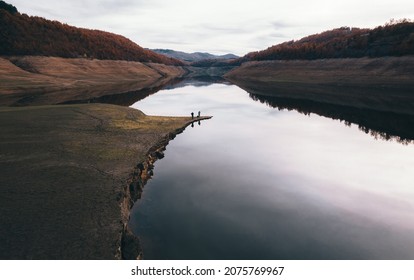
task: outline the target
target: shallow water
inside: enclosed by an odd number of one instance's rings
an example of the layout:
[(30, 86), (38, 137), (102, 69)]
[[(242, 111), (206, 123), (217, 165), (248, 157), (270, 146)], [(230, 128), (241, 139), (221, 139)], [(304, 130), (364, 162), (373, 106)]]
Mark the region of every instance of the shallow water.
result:
[(394, 141), (377, 140), (354, 126), (349, 127), (338, 121), (312, 114), (306, 115), (293, 111), (281, 111), (251, 99), (247, 93), (236, 86), (223, 84), (214, 84), (200, 87), (190, 85), (161, 91), (133, 105), (149, 115), (188, 115), (201, 109), (202, 115), (213, 115), (212, 119), (188, 128), (167, 146), (166, 157), (155, 164), (155, 174), (145, 187), (142, 199), (137, 202), (132, 211), (130, 227), (142, 239), (145, 259), (414, 259), (414, 144), (403, 145)]

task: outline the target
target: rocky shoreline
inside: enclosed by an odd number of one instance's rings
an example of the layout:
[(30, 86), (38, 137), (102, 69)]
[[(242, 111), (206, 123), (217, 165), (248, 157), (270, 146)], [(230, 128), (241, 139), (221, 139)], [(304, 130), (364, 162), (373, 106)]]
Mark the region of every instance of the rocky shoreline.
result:
[(136, 260), (143, 259), (144, 256), (139, 237), (134, 235), (128, 226), (130, 215), (130, 210), (138, 199), (140, 199), (145, 185), (151, 178), (153, 174), (154, 164), (156, 161), (164, 157), (164, 152), (169, 142), (184, 131), (186, 127), (193, 123), (198, 121), (210, 119), (212, 117), (209, 116), (203, 117), (196, 118), (187, 123), (186, 126), (169, 133), (164, 137), (155, 145), (149, 150), (146, 161), (140, 163), (135, 167), (125, 188), (125, 194), (121, 203), (121, 207), (124, 220), (122, 235), (121, 239), (120, 256), (121, 259), (132, 260)]

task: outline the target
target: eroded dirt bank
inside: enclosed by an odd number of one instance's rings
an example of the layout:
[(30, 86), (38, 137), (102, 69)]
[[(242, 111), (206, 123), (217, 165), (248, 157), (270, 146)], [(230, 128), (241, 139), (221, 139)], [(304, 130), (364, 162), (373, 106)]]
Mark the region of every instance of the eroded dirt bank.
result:
[(0, 200), (1, 206), (0, 211), (1, 222), (0, 233), (0, 259), (114, 259), (138, 257), (140, 253), (136, 239), (128, 234), (127, 223), (129, 216), (129, 210), (135, 200), (140, 196), (140, 192), (155, 159), (162, 156), (162, 151), (170, 139), (180, 132), (192, 121), (190, 117), (159, 117), (147, 116), (138, 110), (111, 105), (95, 104), (77, 105), (13, 107), (0, 107), (0, 125), (2, 129), (0, 136)]
[(365, 58), (351, 59), (328, 59), (307, 61), (303, 60), (248, 62), (224, 75), (227, 79), (251, 93), (257, 95), (272, 96), (282, 98), (300, 99), (345, 106), (406, 114), (414, 114), (414, 56), (404, 57)]
[(84, 100), (122, 93), (157, 87), (170, 80), (184, 75), (188, 72), (180, 66), (169, 66), (160, 64), (125, 61), (98, 60), (84, 59), (69, 59), (53, 57), (35, 56), (22, 56), (18, 57), (6, 57), (0, 58), (0, 106), (14, 106), (58, 104), (70, 101)]

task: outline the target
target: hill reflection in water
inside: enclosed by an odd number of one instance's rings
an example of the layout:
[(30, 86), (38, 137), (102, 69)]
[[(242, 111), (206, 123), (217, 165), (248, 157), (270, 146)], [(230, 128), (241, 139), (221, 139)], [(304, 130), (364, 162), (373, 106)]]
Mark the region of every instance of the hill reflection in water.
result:
[[(296, 110), (282, 111), (253, 100), (248, 93), (234, 85), (215, 84), (197, 87), (193, 85), (159, 92), (133, 105), (148, 114), (179, 116), (200, 110), (204, 114), (213, 115), (212, 119), (188, 129), (169, 143), (163, 159), (155, 163), (154, 176), (145, 187), (142, 197), (133, 207), (129, 227), (142, 241), (145, 259), (412, 259), (414, 250), (413, 195), (413, 175), (410, 171), (414, 163), (414, 145), (402, 145), (395, 141), (378, 141), (354, 127), (346, 127), (337, 120), (312, 114), (308, 116), (296, 111), (301, 110), (307, 114), (320, 110), (311, 106), (291, 106)], [(281, 109), (290, 104), (277, 103)], [(347, 113), (344, 117), (351, 123)]]
[(357, 125), (360, 130), (372, 136), (376, 139), (388, 140), (396, 141), (402, 144), (408, 144), (413, 142), (414, 138), (414, 115), (409, 115), (399, 114), (391, 112), (383, 112), (367, 109), (356, 108), (345, 106), (321, 103), (308, 100), (293, 99), (254, 94), (248, 94), (254, 100), (266, 104), (271, 107), (281, 110), (293, 110), (306, 115), (315, 114), (344, 122), (345, 125), (350, 126), (353, 124)]
[[(293, 110), (306, 115), (315, 114), (344, 122), (345, 125), (350, 126), (354, 124), (363, 132), (372, 136), (377, 139), (396, 142), (407, 145), (414, 141), (414, 115), (396, 113), (392, 112), (378, 111), (365, 108), (361, 108), (331, 104), (296, 98), (291, 98), (271, 96), (266, 93), (261, 94), (255, 93), (249, 93), (250, 98), (274, 108), (281, 110)], [(130, 106), (161, 90), (168, 90), (190, 86), (201, 87), (208, 86), (212, 84), (232, 84), (221, 77), (193, 77), (191, 78), (180, 78), (164, 82), (155, 86), (134, 91), (109, 95), (91, 99), (70, 101), (63, 104), (86, 103), (104, 103), (125, 106)]]

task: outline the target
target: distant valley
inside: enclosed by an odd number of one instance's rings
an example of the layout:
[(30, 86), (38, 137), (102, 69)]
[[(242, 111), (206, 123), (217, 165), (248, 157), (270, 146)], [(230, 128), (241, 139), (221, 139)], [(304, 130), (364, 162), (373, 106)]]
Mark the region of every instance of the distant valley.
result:
[(188, 62), (195, 62), (205, 60), (224, 60), (235, 59), (240, 58), (234, 54), (216, 55), (205, 52), (200, 52), (188, 53), (180, 51), (177, 51), (169, 49), (151, 49), (151, 51), (164, 55), (168, 57), (177, 59), (182, 60)]
[[(341, 152), (333, 159), (341, 164), (352, 159), (340, 147), (352, 148), (357, 135), (351, 134), (348, 142), (335, 135), (336, 127), (324, 119), (306, 123), (307, 119), (293, 114), (277, 114), (276, 110), (294, 110), (306, 115), (314, 114), (358, 125), (359, 129), (377, 138), (408, 144), (414, 140), (414, 23), (408, 19), (390, 23), (372, 29), (342, 27), (279, 44), (239, 57), (233, 54), (216, 55), (205, 52), (188, 53), (169, 49), (150, 49), (142, 47), (124, 36), (104, 31), (81, 28), (18, 12), (17, 8), (0, 0), (0, 168), (0, 198), (2, 223), (0, 229), (0, 259), (130, 259), (143, 258), (141, 243), (132, 233), (128, 225), (132, 204), (140, 197), (146, 181), (152, 177), (155, 160), (173, 155), (164, 155), (165, 145), (187, 126), (214, 116), (204, 138), (202, 127), (194, 133), (184, 151), (176, 154), (185, 173), (176, 176), (181, 180), (189, 175), (191, 186), (181, 190), (198, 192), (200, 184), (191, 181), (200, 174), (203, 180), (214, 178), (219, 173), (234, 186), (236, 196), (231, 195), (230, 203), (243, 197), (257, 211), (213, 199), (231, 189), (225, 184), (209, 182), (206, 194), (190, 203), (172, 190), (175, 185), (168, 178), (168, 188), (177, 200), (165, 195), (165, 201), (181, 204), (207, 205), (233, 229), (228, 209), (235, 210), (234, 216), (251, 223), (234, 234), (217, 234), (219, 242), (209, 242), (201, 237), (195, 247), (213, 244), (211, 251), (227, 250), (222, 244), (233, 242), (237, 250), (250, 244), (253, 249), (237, 256), (253, 258), (256, 249), (262, 245), (267, 252), (269, 242), (253, 242), (247, 237), (263, 235), (255, 226), (264, 216), (258, 215), (273, 197), (279, 206), (297, 195), (290, 191), (299, 177), (307, 180), (296, 189), (304, 188), (303, 199), (288, 205), (287, 215), (276, 208), (269, 208), (269, 213), (281, 213), (281, 221), (288, 220), (287, 226), (295, 229), (292, 234), (276, 228), (266, 236), (273, 238), (275, 233), (299, 238), (293, 244), (313, 244), (318, 250), (328, 243), (316, 232), (309, 241), (300, 237), (299, 231), (307, 233), (321, 227), (330, 237), (339, 230), (330, 220), (323, 226), (316, 226), (308, 216), (299, 217), (297, 225), (290, 221), (290, 213), (306, 212), (307, 197), (316, 198), (310, 205), (326, 196), (325, 188), (317, 190), (309, 179), (320, 176), (308, 168), (314, 165), (323, 173), (329, 173), (318, 146)], [(169, 89), (168, 94), (157, 95), (154, 104), (160, 111), (147, 113), (163, 115), (155, 118), (129, 106), (156, 93), (162, 89)], [(256, 188), (261, 179), (272, 173), (262, 166), (283, 167), (274, 174), (286, 174), (281, 177), (269, 177), (266, 187), (276, 182), (284, 187), (268, 196), (264, 188)], [(332, 253), (343, 252), (337, 248), (362, 247), (353, 238), (355, 229), (346, 223), (351, 242), (341, 242)], [(167, 220), (175, 229), (186, 228), (193, 216), (191, 211), (185, 210), (192, 217)], [(217, 227), (207, 225), (210, 218), (193, 219), (202, 225), (204, 236), (214, 235)], [(290, 149), (301, 164), (291, 172), (286, 163), (294, 157), (278, 152)], [(200, 156), (193, 156), (186, 167), (186, 153), (200, 148)], [(351, 193), (337, 200), (342, 203), (358, 196), (363, 202), (364, 196)], [(346, 167), (342, 173), (345, 182), (355, 179)], [(377, 151), (370, 148), (365, 158), (377, 159)], [(176, 105), (179, 117), (165, 117)], [(389, 235), (384, 229), (394, 229), (393, 223), (374, 233)], [(341, 183), (332, 187), (340, 196), (344, 188)], [(272, 217), (262, 228), (267, 230), (277, 220)], [(193, 110), (209, 115), (194, 118), (190, 115)], [(189, 86), (187, 92), (177, 94), (173, 89)], [(399, 165), (399, 157), (393, 155), (386, 160)], [(257, 194), (265, 200), (255, 203), (249, 199)], [(277, 253), (289, 250), (290, 243), (284, 242), (287, 247), (277, 247)], [(186, 245), (191, 239), (175, 233)], [(368, 214), (356, 224), (365, 226)], [(297, 247), (297, 253), (288, 256), (300, 256), (304, 248)], [(363, 179), (371, 174), (357, 170)], [(217, 211), (219, 205), (230, 206), (223, 211)], [(244, 229), (252, 225), (255, 230), (245, 233)], [(306, 145), (317, 139), (319, 146)], [(318, 207), (315, 216), (317, 221), (322, 207)], [(257, 100), (273, 108), (258, 106)], [(137, 108), (147, 111), (141, 101)], [(250, 149), (257, 149), (260, 153), (248, 153)], [(304, 156), (309, 156), (309, 164), (303, 161)], [(366, 154), (356, 153), (357, 160)], [(391, 208), (398, 204), (386, 202)], [(228, 138), (218, 138), (227, 133)]]
[[(286, 42), (272, 46), (264, 50), (249, 53), (242, 57), (232, 54), (216, 55), (205, 52), (188, 53), (169, 49), (152, 49), (144, 48), (123, 36), (103, 31), (80, 28), (43, 18), (20, 13), (16, 7), (0, 1), (0, 57), (0, 105), (11, 105), (52, 104), (97, 98), (109, 95), (134, 92), (150, 88), (158, 88), (176, 78), (221, 77), (256, 94), (274, 95), (311, 100), (335, 104), (356, 104), (373, 109), (399, 111), (406, 111), (414, 102), (410, 92), (413, 86), (414, 23), (409, 20), (394, 21), (372, 29), (343, 27), (308, 36), (299, 40)], [(366, 94), (354, 93), (367, 92), (366, 87), (378, 89), (367, 98)], [(331, 86), (353, 89), (342, 92), (338, 90), (332, 91)], [(318, 89), (310, 91), (310, 85)], [(380, 94), (378, 90), (386, 92)], [(299, 91), (293, 90), (300, 87)]]

